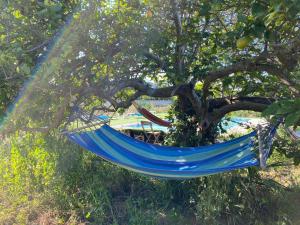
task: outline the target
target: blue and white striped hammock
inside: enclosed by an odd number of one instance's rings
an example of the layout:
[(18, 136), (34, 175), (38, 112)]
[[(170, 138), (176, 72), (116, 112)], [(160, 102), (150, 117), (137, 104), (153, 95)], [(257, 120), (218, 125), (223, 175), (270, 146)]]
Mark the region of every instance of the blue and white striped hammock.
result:
[[(107, 125), (104, 125), (100, 128), (92, 131), (72, 132), (67, 132), (68, 138), (82, 147), (96, 154), (104, 159), (129, 170), (156, 177), (175, 179), (185, 179), (214, 174), (254, 166), (259, 166), (259, 161), (254, 149), (254, 143), (253, 139), (258, 132), (254, 131), (241, 137), (222, 143), (200, 147), (187, 147), (183, 148), (154, 145), (137, 140), (127, 136), (121, 133)], [(268, 156), (269, 148), (261, 155), (265, 161)], [(270, 136), (270, 141), (274, 135), (276, 127)]]

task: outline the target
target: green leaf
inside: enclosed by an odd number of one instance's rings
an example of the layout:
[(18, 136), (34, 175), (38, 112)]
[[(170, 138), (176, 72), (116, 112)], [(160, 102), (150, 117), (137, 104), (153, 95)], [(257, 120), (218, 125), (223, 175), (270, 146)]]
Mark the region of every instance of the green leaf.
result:
[(266, 7), (262, 5), (259, 3), (254, 3), (252, 6), (251, 11), (252, 15), (256, 17), (260, 17), (264, 16), (267, 11)]
[(285, 119), (285, 125), (288, 126), (292, 126), (296, 124), (300, 119), (300, 114), (299, 112), (297, 113), (289, 114)]
[(246, 16), (243, 14), (238, 14), (237, 16), (238, 22), (242, 22), (243, 23), (247, 22), (247, 18), (248, 20), (247, 16)]
[(23, 73), (28, 74), (30, 74), (30, 70), (31, 71), (29, 66), (25, 64), (22, 64), (20, 69), (21, 69)]
[(89, 219), (91, 215), (91, 213), (89, 212), (85, 215), (86, 219)]
[(42, 16), (43, 16), (47, 15), (48, 11), (48, 9), (46, 8), (42, 9), (41, 11), (37, 12), (37, 15)]
[(22, 15), (20, 11), (21, 10), (16, 10), (13, 12), (13, 16), (14, 15), (16, 19), (18, 19), (22, 17)]
[(275, 32), (269, 31), (271, 30), (266, 30), (264, 34), (264, 38), (269, 41), (274, 41), (276, 37), (274, 33)]
[(54, 5), (56, 6), (52, 6), (51, 9), (52, 11), (56, 12), (56, 13), (61, 11), (62, 9), (61, 5)]
[(266, 28), (263, 22), (261, 21), (256, 21), (253, 26), (253, 35), (257, 37), (261, 35), (265, 32)]
[(200, 14), (201, 16), (205, 16), (208, 15), (211, 8), (210, 4), (208, 3), (203, 5), (202, 5), (200, 9)]
[(196, 83), (194, 89), (197, 91), (199, 91), (203, 89), (203, 82), (200, 82), (200, 81)]

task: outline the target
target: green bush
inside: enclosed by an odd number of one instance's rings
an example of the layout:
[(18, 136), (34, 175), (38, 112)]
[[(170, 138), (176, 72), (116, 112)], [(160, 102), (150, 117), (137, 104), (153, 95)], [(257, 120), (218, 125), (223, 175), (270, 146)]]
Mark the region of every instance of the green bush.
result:
[(0, 192), (1, 190), (0, 201), (5, 204), (0, 204), (0, 222), (7, 219), (10, 223), (25, 224), (29, 217), (33, 215), (40, 205), (44, 198), (42, 197), (51, 186), (55, 175), (56, 165), (56, 156), (45, 150), (46, 144), (46, 140), (40, 135), (35, 136), (28, 133), (18, 133), (4, 140), (0, 147)]

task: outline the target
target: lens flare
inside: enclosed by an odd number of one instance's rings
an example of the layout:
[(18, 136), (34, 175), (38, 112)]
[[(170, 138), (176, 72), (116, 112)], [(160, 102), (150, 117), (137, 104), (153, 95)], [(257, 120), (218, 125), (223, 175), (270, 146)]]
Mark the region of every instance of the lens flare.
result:
[[(31, 95), (33, 92), (43, 80), (47, 80), (47, 76), (53, 72), (52, 64), (57, 63), (57, 58), (64, 54), (68, 48), (68, 42), (72, 39), (76, 38), (78, 32), (74, 32), (79, 23), (74, 19), (75, 14), (85, 15), (80, 13), (75, 13), (67, 17), (65, 24), (63, 26), (52, 39), (46, 47), (44, 52), (40, 55), (34, 68), (31, 73), (32, 74), (29, 79), (25, 82), (18, 95), (15, 99), (13, 103), (9, 105), (4, 115), (0, 120), (0, 133), (4, 132), (13, 128), (14, 125), (17, 125), (14, 120), (24, 112), (23, 108), (25, 104), (30, 102)], [(58, 63), (57, 68), (63, 64)]]

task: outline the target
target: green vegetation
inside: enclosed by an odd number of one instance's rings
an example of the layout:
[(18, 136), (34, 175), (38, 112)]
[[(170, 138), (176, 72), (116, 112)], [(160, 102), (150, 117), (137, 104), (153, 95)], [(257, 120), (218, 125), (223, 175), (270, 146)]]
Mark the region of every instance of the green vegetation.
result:
[[(174, 128), (166, 138), (166, 144), (177, 146), (195, 146), (214, 143), (223, 131), (218, 127), (223, 118), (234, 116), (263, 117), (272, 121), (283, 117), (286, 126), (296, 128), (300, 123), (300, 72), (299, 67), (300, 55), (299, 2), (295, 0), (168, 0), (117, 0), (40, 0), (36, 1), (20, 0), (1, 0), (0, 5), (0, 216), (0, 224), (10, 225), (37, 224), (152, 225), (210, 224), (214, 225), (225, 224), (278, 225), (299, 224), (300, 218), (300, 169), (300, 143), (291, 140), (281, 127), (274, 143), (269, 161), (271, 167), (264, 171), (252, 168), (189, 180), (171, 181), (142, 176), (128, 171), (111, 164), (69, 142), (61, 131), (80, 119), (76, 113), (76, 106), (94, 114), (109, 114), (125, 112), (136, 99), (173, 99), (174, 103), (168, 111), (160, 110), (157, 115), (162, 118), (175, 119)], [(112, 121), (113, 125), (137, 122), (143, 118), (120, 117)], [(153, 111), (153, 105), (143, 105)]]
[[(296, 206), (299, 202), (300, 192), (299, 168), (293, 167), (274, 168), (259, 175), (252, 171), (239, 171), (184, 181), (175, 181), (159, 180), (132, 173), (106, 162), (94, 155), (77, 147), (58, 135), (27, 135), (22, 137), (18, 134), (1, 145), (0, 208), (0, 224), (40, 224), (44, 223), (55, 224), (81, 224), (86, 222), (90, 224), (204, 224), (297, 224), (300, 218), (299, 211)], [(275, 181), (283, 182), (281, 177), (285, 177), (285, 187)], [(277, 153), (274, 157), (279, 157)]]

